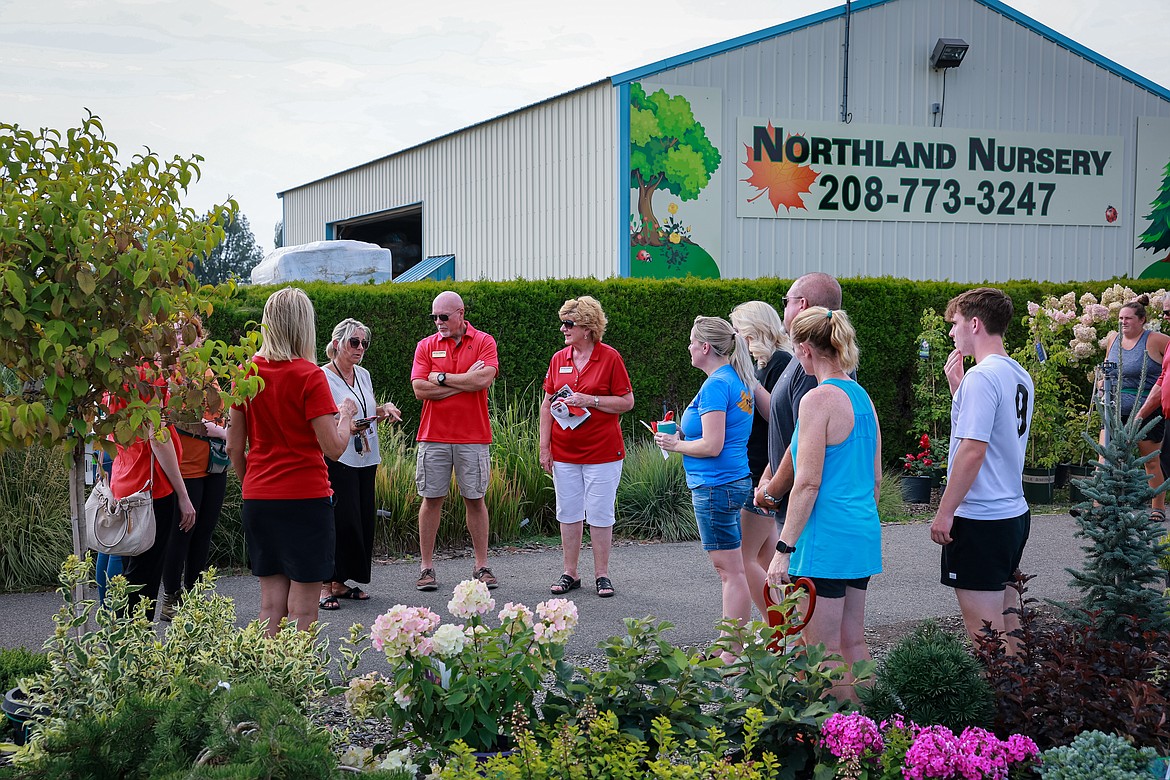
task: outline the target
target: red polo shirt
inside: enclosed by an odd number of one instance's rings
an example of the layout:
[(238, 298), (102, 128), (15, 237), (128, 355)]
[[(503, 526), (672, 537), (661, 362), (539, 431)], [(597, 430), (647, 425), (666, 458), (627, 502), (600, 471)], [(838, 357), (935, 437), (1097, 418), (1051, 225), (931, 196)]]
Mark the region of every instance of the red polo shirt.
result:
[(1170, 371), (1170, 350), (1167, 350), (1162, 361), (1162, 371), (1155, 383), (1157, 386), (1161, 387), (1161, 398), (1162, 412), (1164, 417), (1170, 418), (1170, 388), (1164, 382), (1168, 371)]
[[(164, 498), (175, 491), (157, 459), (153, 457), (153, 476), (151, 472), (152, 455), (150, 439), (139, 438), (127, 446), (117, 443), (117, 453), (111, 470), (110, 481), (111, 491), (115, 499), (122, 499), (150, 486), (152, 498)], [(128, 404), (122, 399), (107, 393), (102, 402), (111, 413), (121, 410)], [(166, 425), (171, 438), (167, 445), (174, 448), (177, 458), (181, 459), (183, 450), (174, 425)], [(164, 408), (169, 399), (165, 378), (160, 376), (151, 381), (159, 390)], [(145, 366), (139, 368), (139, 377), (146, 382), (147, 374)], [(141, 395), (142, 400), (148, 400), (146, 395)]]
[(252, 360), (265, 385), (259, 394), (241, 407), (245, 413), (248, 447), (242, 494), (244, 499), (302, 499), (328, 497), (332, 492), (323, 454), (311, 422), (315, 418), (334, 414), (338, 411), (326, 378), (318, 366), (299, 357), (290, 361), (270, 361), (258, 356)]
[[(553, 355), (543, 385), (545, 392), (551, 395), (566, 385), (575, 392), (597, 396), (624, 396), (632, 391), (631, 383), (623, 360), (617, 350), (601, 342), (597, 342), (584, 369), (578, 372), (572, 358), (572, 347), (566, 347)], [(551, 447), (554, 460), (565, 463), (582, 464), (608, 463), (624, 459), (624, 443), (620, 427), (620, 415), (608, 413), (596, 408), (589, 408), (590, 417), (574, 429), (562, 429), (554, 418), (552, 425)]]
[[(488, 389), (475, 392), (462, 392), (438, 401), (424, 400), (417, 440), (440, 443), (461, 444), (490, 444), (492, 439), (488, 410)], [(431, 372), (458, 374), (466, 373), (478, 359), (498, 372), (497, 344), (493, 337), (467, 323), (465, 334), (457, 346), (454, 338), (444, 338), (437, 332), (419, 342), (416, 348), (410, 380), (427, 379)]]

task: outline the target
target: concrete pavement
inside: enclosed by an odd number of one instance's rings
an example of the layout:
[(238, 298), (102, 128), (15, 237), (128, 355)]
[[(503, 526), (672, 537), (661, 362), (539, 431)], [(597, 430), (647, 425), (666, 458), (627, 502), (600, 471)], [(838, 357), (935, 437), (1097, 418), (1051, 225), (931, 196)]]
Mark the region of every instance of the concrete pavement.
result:
[[(704, 646), (714, 639), (721, 608), (719, 579), (698, 541), (666, 544), (649, 543), (620, 546), (612, 552), (610, 574), (618, 595), (600, 600), (593, 589), (592, 557), (587, 549), (581, 557), (582, 588), (570, 594), (579, 609), (580, 623), (567, 648), (572, 653), (589, 653), (605, 637), (624, 632), (623, 618), (652, 615), (676, 625), (668, 636), (679, 646)], [(884, 526), (883, 531), (883, 574), (873, 577), (867, 596), (867, 627), (884, 628), (929, 618), (959, 614), (952, 591), (939, 584), (939, 548), (930, 541), (928, 523)], [(396, 603), (427, 606), (445, 618), (454, 585), (471, 575), (471, 558), (436, 560), (440, 590), (423, 594), (413, 588), (419, 567), (415, 560), (376, 564), (368, 591), (373, 598), (363, 602), (343, 600), (341, 610), (320, 613), (333, 646), (354, 622), (370, 626), (376, 616)], [(1075, 523), (1069, 515), (1035, 515), (1022, 569), (1036, 576), (1028, 594), (1042, 599), (1073, 600), (1077, 594), (1070, 588), (1066, 567), (1081, 567), (1083, 559)], [(560, 548), (535, 551), (493, 551), (490, 564), (502, 584), (492, 593), (499, 607), (510, 600), (531, 606), (550, 598), (549, 587), (562, 572)], [(39, 649), (54, 630), (51, 619), (61, 604), (56, 592), (0, 595), (0, 646)], [(235, 599), (239, 624), (244, 624), (258, 614), (259, 586), (252, 576), (220, 577), (218, 591)]]

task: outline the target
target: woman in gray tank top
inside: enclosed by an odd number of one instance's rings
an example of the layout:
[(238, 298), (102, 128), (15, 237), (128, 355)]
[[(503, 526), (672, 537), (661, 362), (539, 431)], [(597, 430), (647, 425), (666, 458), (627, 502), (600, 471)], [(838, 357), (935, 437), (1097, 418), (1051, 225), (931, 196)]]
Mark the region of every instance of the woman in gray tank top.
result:
[[(1144, 403), (1160, 374), (1162, 361), (1170, 343), (1170, 336), (1146, 329), (1148, 296), (1144, 294), (1126, 304), (1119, 310), (1119, 333), (1112, 337), (1106, 349), (1106, 361), (1117, 365), (1116, 370), (1110, 368), (1109, 373), (1117, 376), (1107, 384), (1109, 400), (1117, 403), (1123, 423), (1128, 420), (1132, 412)], [(1159, 421), (1139, 444), (1139, 454), (1146, 455), (1157, 451), (1162, 447), (1164, 426), (1159, 413)], [(1145, 465), (1152, 488), (1160, 484), (1163, 480), (1159, 458), (1153, 458)], [(1160, 521), (1165, 519), (1164, 494), (1159, 494), (1153, 500), (1152, 516)], [(1105, 431), (1101, 431), (1101, 442), (1105, 442)]]

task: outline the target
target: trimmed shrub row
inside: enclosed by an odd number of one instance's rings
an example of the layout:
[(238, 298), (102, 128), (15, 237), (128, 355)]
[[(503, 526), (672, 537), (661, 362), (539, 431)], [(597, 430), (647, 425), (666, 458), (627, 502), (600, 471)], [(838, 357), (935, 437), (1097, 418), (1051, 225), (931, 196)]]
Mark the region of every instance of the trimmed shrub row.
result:
[[(552, 353), (562, 346), (557, 311), (565, 300), (589, 293), (601, 301), (610, 323), (604, 340), (622, 353), (633, 379), (636, 407), (623, 418), (629, 431), (640, 431), (636, 421), (658, 419), (664, 408), (681, 409), (692, 399), (704, 376), (690, 365), (686, 342), (695, 315), (727, 316), (737, 304), (758, 298), (777, 307), (792, 281), (777, 279), (682, 280), (586, 279), (496, 282), (428, 282), (355, 286), (320, 283), (301, 284), (317, 306), (320, 359), (333, 325), (349, 316), (365, 322), (373, 330), (373, 343), (363, 365), (371, 371), (377, 393), (390, 398), (404, 411), (406, 429), (416, 428), (421, 405), (413, 396), (409, 376), (416, 341), (434, 331), (429, 316), (431, 301), (443, 289), (453, 289), (463, 297), (469, 322), (497, 337), (501, 365), (500, 382), (511, 396), (537, 395)], [(884, 278), (842, 280), (844, 304), (857, 328), (861, 350), (860, 380), (872, 397), (882, 423), (885, 461), (891, 464), (912, 445), (912, 390), (921, 313), (928, 306), (942, 312), (949, 298), (975, 285)], [(231, 338), (258, 322), (271, 287), (244, 287), (234, 301), (216, 311), (209, 324), (220, 337)], [(1010, 349), (1026, 338), (1021, 322), (1028, 301), (1068, 290), (1071, 285), (1022, 281), (998, 285), (1012, 296), (1019, 316), (1007, 335)], [(1156, 290), (1166, 283), (1156, 280), (1124, 280), (1135, 291)], [(1099, 293), (1115, 281), (1076, 284), (1077, 291)]]

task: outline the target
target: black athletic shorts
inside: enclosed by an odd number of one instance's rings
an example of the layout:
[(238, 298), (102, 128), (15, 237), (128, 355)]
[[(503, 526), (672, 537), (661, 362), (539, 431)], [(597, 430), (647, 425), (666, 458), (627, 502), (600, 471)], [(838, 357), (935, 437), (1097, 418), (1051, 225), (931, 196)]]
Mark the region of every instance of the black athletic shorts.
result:
[(1026, 511), (1018, 517), (1002, 520), (974, 520), (956, 516), (951, 531), (952, 541), (941, 549), (941, 583), (952, 588), (977, 591), (1003, 591), (1018, 569), (1030, 530), (1030, 512)]
[(815, 577), (808, 577), (815, 585), (817, 598), (839, 599), (845, 596), (847, 587), (863, 591), (867, 590), (870, 577), (850, 579), (839, 579)]

